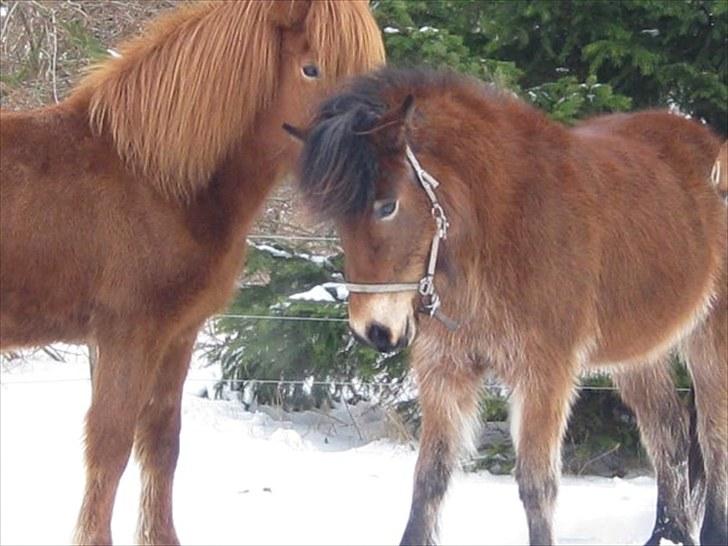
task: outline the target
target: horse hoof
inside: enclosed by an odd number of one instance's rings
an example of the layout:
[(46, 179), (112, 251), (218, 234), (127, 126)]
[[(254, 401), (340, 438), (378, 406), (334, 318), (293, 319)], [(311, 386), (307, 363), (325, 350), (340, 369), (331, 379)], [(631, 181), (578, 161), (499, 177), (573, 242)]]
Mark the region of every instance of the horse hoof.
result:
[(654, 531), (645, 544), (645, 546), (659, 546), (663, 538), (670, 541), (675, 544), (680, 544), (684, 546), (696, 546), (696, 543), (687, 532), (674, 528), (664, 528), (658, 531)]

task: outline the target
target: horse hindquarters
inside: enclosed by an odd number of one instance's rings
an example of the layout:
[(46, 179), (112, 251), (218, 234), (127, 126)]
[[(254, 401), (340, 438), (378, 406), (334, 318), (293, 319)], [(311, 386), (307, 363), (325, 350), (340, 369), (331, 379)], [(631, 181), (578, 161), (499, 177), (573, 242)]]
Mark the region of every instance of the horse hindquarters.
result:
[(682, 355), (688, 364), (695, 390), (698, 436), (705, 466), (705, 512), (700, 534), (700, 542), (704, 545), (728, 545), (728, 503), (726, 497), (728, 493), (728, 453), (726, 449), (728, 442), (728, 299), (726, 295), (726, 276), (724, 272), (721, 283), (721, 294), (706, 320), (687, 338), (682, 347)]

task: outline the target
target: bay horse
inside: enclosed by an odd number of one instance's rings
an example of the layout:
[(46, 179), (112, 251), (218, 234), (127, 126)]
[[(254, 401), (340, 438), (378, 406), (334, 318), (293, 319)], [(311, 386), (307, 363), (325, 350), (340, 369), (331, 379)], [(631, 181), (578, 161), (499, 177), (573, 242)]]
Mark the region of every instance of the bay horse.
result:
[(78, 544), (110, 544), (110, 522), (116, 489), (133, 447), (141, 466), (142, 488), (137, 534), (139, 543), (179, 544), (172, 518), (172, 485), (179, 449), (181, 393), (194, 341), (202, 322), (227, 304), (244, 257), (244, 239), (268, 192), (291, 167), (300, 147), (279, 129), (282, 121), (291, 118), (304, 123), (315, 99), (341, 77), (367, 71), (384, 61), (383, 41), (366, 1), (283, 1), (194, 2), (160, 17), (139, 37), (121, 46), (121, 58), (108, 59), (92, 70), (63, 102), (36, 111), (2, 114), (0, 128), (0, 289), (0, 346), (2, 350), (54, 342), (93, 343), (98, 347), (98, 361), (93, 373), (92, 399), (85, 426), (86, 487), (74, 538)]
[(655, 111), (598, 117), (568, 129), (524, 102), (455, 73), (387, 68), (355, 79), (320, 105), (311, 126), (283, 126), (305, 142), (298, 169), (301, 190), (312, 211), (336, 223), (345, 256), (345, 275), (350, 284), (349, 325), (359, 339), (384, 352), (411, 345), (411, 367), (419, 388), (422, 427), (410, 514), (401, 544), (430, 544), (435, 540), (438, 511), (462, 448), (470, 444), (485, 372), (496, 373), (510, 389), (512, 432), (517, 453), (515, 474), (532, 544), (553, 544), (552, 520), (560, 472), (561, 443), (581, 370), (610, 369), (622, 397), (635, 413), (656, 473), (658, 496), (656, 522), (648, 544), (659, 544), (661, 538), (694, 545), (695, 519), (690, 501), (688, 412), (675, 392), (669, 366), (671, 351), (678, 351), (688, 363), (696, 394), (697, 429), (704, 465), (704, 516), (700, 536), (701, 544), (726, 544), (726, 442), (728, 438), (728, 315), (726, 277), (726, 208), (709, 179), (720, 141), (707, 127), (671, 114)]

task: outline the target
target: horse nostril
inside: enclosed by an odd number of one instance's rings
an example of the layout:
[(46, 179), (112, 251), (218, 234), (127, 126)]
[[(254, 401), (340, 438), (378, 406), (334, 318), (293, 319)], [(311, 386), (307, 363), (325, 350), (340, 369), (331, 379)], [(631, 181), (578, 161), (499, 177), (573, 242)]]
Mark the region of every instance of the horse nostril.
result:
[(389, 328), (376, 322), (370, 325), (367, 329), (366, 335), (371, 344), (378, 350), (381, 352), (386, 352), (391, 351), (393, 347), (391, 341), (391, 332)]

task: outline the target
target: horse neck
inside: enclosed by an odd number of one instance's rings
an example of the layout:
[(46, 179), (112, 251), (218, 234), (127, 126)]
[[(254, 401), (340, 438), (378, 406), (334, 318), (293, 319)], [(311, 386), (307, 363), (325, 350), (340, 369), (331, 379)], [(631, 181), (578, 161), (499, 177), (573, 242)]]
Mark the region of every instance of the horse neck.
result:
[(243, 138), (235, 145), (216, 171), (209, 185), (201, 191), (189, 205), (188, 221), (192, 230), (204, 230), (206, 237), (216, 244), (225, 243), (238, 246), (248, 233), (264, 202), (277, 183), (288, 171), (295, 157), (295, 144), (279, 129), (281, 135), (275, 135), (265, 131)]
[[(184, 211), (182, 215), (187, 228), (197, 239), (212, 248), (240, 246), (266, 198), (295, 160), (296, 144), (280, 127), (281, 123), (269, 112), (260, 112), (259, 119), (270, 120), (255, 127), (230, 146), (230, 150), (218, 165), (210, 179), (189, 201), (179, 197), (160, 193), (155, 198), (170, 203)], [(47, 109), (74, 120), (73, 126), (78, 127), (82, 134), (92, 135), (88, 112), (91, 89), (78, 91), (58, 105)], [(124, 164), (124, 159), (117, 154), (111, 134), (95, 135), (101, 150), (107, 150), (110, 155), (118, 158), (119, 166)], [(137, 181), (155, 188), (154, 184), (142, 175)], [(132, 170), (128, 170), (128, 176), (133, 177)]]
[[(468, 131), (460, 131), (457, 139), (434, 128), (428, 128), (419, 134), (436, 156), (429, 160), (434, 164), (446, 165), (450, 168), (442, 171), (441, 199), (451, 222), (448, 238), (443, 244), (448, 282), (443, 285), (443, 299), (458, 300), (461, 309), (477, 303), (466, 295), (477, 293), (484, 286), (498, 286), (510, 272), (509, 257), (521, 249), (513, 249), (511, 234), (521, 232), (524, 227), (518, 223), (530, 221), (522, 212), (524, 195), (528, 195), (541, 176), (554, 176), (553, 171), (558, 171), (566, 153), (569, 138), (566, 130), (548, 120), (538, 111), (517, 101), (506, 100), (488, 109), (489, 115), (479, 118), (472, 115), (473, 106), (464, 104), (461, 116), (473, 122)], [(547, 162), (530, 159), (541, 155), (552, 158)]]

